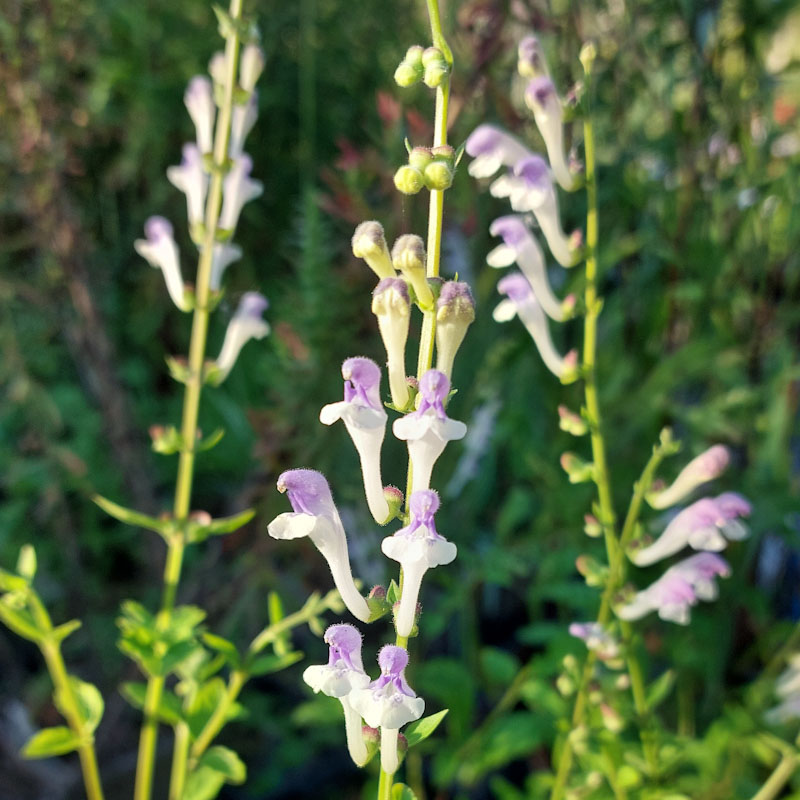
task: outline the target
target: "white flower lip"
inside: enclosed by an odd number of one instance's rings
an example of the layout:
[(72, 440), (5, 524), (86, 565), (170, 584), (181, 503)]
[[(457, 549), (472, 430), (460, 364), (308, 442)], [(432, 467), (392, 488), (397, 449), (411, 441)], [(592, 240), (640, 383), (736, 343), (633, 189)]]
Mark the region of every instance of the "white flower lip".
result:
[(257, 121), (258, 115), (258, 93), (253, 91), (248, 101), (243, 105), (235, 105), (232, 110), (231, 127), (228, 155), (232, 161), (242, 157), (245, 140)]
[(256, 292), (249, 292), (243, 295), (236, 312), (229, 323), (220, 353), (216, 360), (216, 365), (220, 372), (220, 383), (227, 377), (234, 365), (244, 345), (251, 339), (261, 339), (270, 332), (270, 325), (260, 316), (268, 306), (266, 298)]

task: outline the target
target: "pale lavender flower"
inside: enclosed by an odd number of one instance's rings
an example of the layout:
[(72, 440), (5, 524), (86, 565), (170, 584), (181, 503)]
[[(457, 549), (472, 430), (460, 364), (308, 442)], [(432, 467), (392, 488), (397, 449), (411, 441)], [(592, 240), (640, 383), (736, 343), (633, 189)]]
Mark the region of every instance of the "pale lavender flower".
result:
[(215, 291), (221, 288), (223, 276), (228, 266), (242, 257), (242, 249), (235, 244), (218, 242), (213, 245), (211, 268), (209, 283), (209, 288)]
[(386, 645), (379, 651), (378, 660), (382, 675), (363, 689), (354, 690), (350, 696), (350, 703), (364, 719), (368, 726), (381, 729), (381, 768), (388, 774), (394, 774), (399, 766), (397, 743), (399, 729), (406, 724), (420, 718), (424, 710), (425, 704), (423, 699), (418, 697), (405, 679), (404, 671), (408, 663), (408, 654), (404, 648), (393, 645)]
[(451, 378), (455, 357), (463, 341), (469, 326), (475, 320), (475, 302), (469, 286), (466, 282), (448, 281), (443, 284), (437, 301), (436, 328), (435, 334), (437, 359), (436, 369)]
[(240, 66), (239, 83), (242, 89), (246, 92), (252, 92), (258, 79), (263, 71), (265, 63), (265, 56), (263, 50), (255, 44), (248, 44), (243, 49), (240, 60)]
[(184, 95), (184, 103), (195, 126), (197, 146), (202, 154), (210, 153), (213, 148), (213, 131), (216, 112), (216, 106), (214, 102), (212, 82), (206, 77), (198, 75), (191, 79)]
[(339, 419), (343, 421), (359, 455), (366, 497), (371, 514), (378, 524), (385, 524), (391, 514), (384, 494), (381, 473), (380, 455), (387, 421), (387, 415), (380, 398), (380, 388), (381, 370), (374, 361), (363, 357), (356, 357), (345, 360), (342, 366), (342, 375), (344, 379), (344, 400), (324, 406), (320, 412), (320, 422), (329, 426)]
[(702, 552), (681, 561), (671, 567), (656, 581), (646, 589), (639, 592), (627, 603), (615, 609), (617, 616), (625, 620), (636, 620), (653, 611), (657, 611), (660, 618), (684, 625), (690, 622), (690, 608), (700, 601), (714, 601), (719, 594), (715, 581), (717, 576), (726, 577), (730, 575), (730, 568), (726, 561), (714, 553)]
[(465, 145), (466, 152), (474, 159), (468, 167), (469, 174), (476, 178), (484, 178), (491, 177), (503, 166), (512, 167), (518, 162), (532, 155), (532, 152), (514, 137), (493, 125), (487, 124), (482, 124), (472, 132), (468, 138)]
[(526, 102), (533, 112), (535, 121), (545, 143), (549, 161), (557, 181), (565, 190), (570, 191), (576, 182), (568, 166), (564, 151), (563, 132), (563, 116), (561, 103), (552, 80), (545, 75), (534, 78), (529, 84), (525, 93)]
[(135, 240), (134, 246), (138, 254), (144, 258), (154, 267), (161, 269), (164, 277), (169, 295), (179, 309), (187, 313), (191, 308), (191, 304), (186, 300), (184, 285), (180, 268), (178, 247), (174, 239), (172, 224), (162, 216), (152, 216), (145, 222), (145, 231), (146, 239)]
[(645, 498), (654, 509), (665, 509), (680, 502), (699, 486), (720, 476), (728, 467), (730, 460), (730, 455), (728, 449), (722, 445), (714, 445), (699, 455), (687, 464), (669, 487), (649, 491)]
[(395, 619), (397, 634), (408, 637), (413, 629), (421, 582), (425, 572), (430, 568), (451, 563), (457, 555), (457, 547), (437, 533), (434, 516), (440, 505), (438, 494), (430, 489), (413, 492), (409, 501), (411, 519), (410, 524), (382, 541), (382, 550), (385, 555), (401, 564), (403, 571), (403, 589)]
[(220, 87), (224, 86), (226, 79), (226, 60), (224, 51), (216, 51), (209, 62), (208, 71), (213, 81), (213, 83)]
[(580, 251), (576, 241), (576, 234), (569, 238), (563, 231), (559, 214), (557, 198), (547, 162), (538, 155), (531, 155), (516, 162), (511, 173), (499, 177), (490, 185), (490, 193), (497, 197), (508, 197), (513, 210), (519, 212), (533, 212), (551, 251), (556, 260), (564, 267), (571, 267), (577, 263)]
[(242, 156), (245, 139), (253, 128), (258, 117), (258, 93), (254, 90), (246, 103), (242, 105), (235, 105), (232, 111), (230, 136), (228, 153), (231, 160), (236, 160)]
[(679, 551), (688, 545), (696, 550), (721, 551), (725, 549), (729, 540), (738, 541), (749, 535), (747, 529), (738, 518), (749, 516), (751, 509), (749, 502), (740, 495), (732, 492), (726, 492), (715, 498), (702, 498), (679, 512), (670, 522), (661, 535), (653, 544), (632, 552), (629, 557), (638, 566), (650, 565)]
[(520, 273), (511, 273), (500, 280), (497, 287), (499, 292), (507, 295), (507, 299), (500, 302), (493, 312), (494, 319), (499, 322), (504, 322), (518, 316), (530, 334), (547, 368), (564, 383), (573, 382), (577, 377), (577, 351), (572, 350), (563, 357), (558, 354), (552, 341), (546, 317), (534, 294), (533, 290), (525, 277)]
[(588, 649), (596, 652), (598, 658), (604, 661), (617, 659), (620, 655), (620, 647), (616, 639), (606, 630), (602, 624), (596, 622), (576, 623), (569, 625), (569, 634), (584, 641)]
[(397, 408), (402, 409), (408, 404), (409, 398), (405, 367), (405, 351), (410, 322), (410, 298), (407, 284), (402, 278), (387, 277), (380, 280), (373, 293), (372, 312), (376, 315), (381, 336), (387, 355), (387, 369), (392, 401)]
[(494, 268), (506, 267), (516, 262), (528, 280), (539, 304), (547, 315), (557, 321), (562, 321), (570, 316), (575, 306), (575, 296), (570, 294), (562, 303), (553, 293), (548, 280), (544, 256), (534, 236), (530, 233), (521, 216), (509, 215), (495, 219), (490, 226), (490, 235), (502, 237), (503, 242), (487, 254), (486, 262)]
[(412, 466), (412, 492), (428, 489), (433, 467), (448, 442), (463, 438), (467, 429), (463, 422), (450, 419), (445, 412), (443, 404), (450, 392), (450, 381), (444, 373), (431, 368), (422, 377), (419, 384), (420, 400), (418, 410), (396, 420), (393, 425), (393, 434), (399, 439), (406, 441)]
[(521, 76), (527, 78), (533, 78), (548, 74), (549, 70), (539, 41), (535, 35), (530, 35), (523, 38), (518, 45), (518, 71)]
[(368, 759), (368, 752), (362, 735), (361, 716), (352, 706), (349, 699), (351, 692), (365, 688), (371, 680), (364, 670), (361, 653), (362, 639), (360, 632), (353, 626), (348, 624), (334, 624), (325, 631), (324, 640), (329, 646), (329, 659), (327, 665), (311, 665), (303, 672), (303, 680), (317, 693), (321, 692), (326, 695), (340, 700), (344, 713), (348, 750), (352, 759), (357, 766), (364, 766)]
[(286, 492), (294, 512), (280, 514), (268, 526), (268, 532), (274, 539), (292, 539), (308, 536), (326, 560), (330, 568), (334, 582), (346, 606), (354, 616), (363, 622), (369, 621), (370, 613), (367, 603), (357, 590), (351, 572), (345, 531), (333, 500), (328, 482), (320, 472), (304, 469), (284, 471), (278, 478), (277, 487), (280, 492)]
[(235, 230), (241, 211), (245, 203), (260, 196), (263, 191), (262, 183), (250, 178), (250, 173), (252, 169), (252, 160), (249, 155), (243, 154), (236, 159), (233, 166), (223, 181), (223, 203), (219, 221), (219, 228), (226, 231), (231, 231)]
[(187, 214), (190, 226), (195, 226), (203, 223), (204, 219), (205, 201), (209, 178), (208, 174), (204, 170), (202, 154), (197, 145), (192, 143), (186, 143), (182, 151), (182, 163), (178, 166), (172, 166), (167, 169), (167, 178), (174, 186), (185, 193), (187, 202)]
[(227, 377), (235, 363), (243, 346), (251, 339), (261, 339), (270, 332), (270, 325), (261, 317), (268, 306), (268, 300), (258, 292), (247, 292), (242, 297), (235, 313), (228, 325), (220, 353), (215, 362), (218, 373), (215, 381), (220, 384)]

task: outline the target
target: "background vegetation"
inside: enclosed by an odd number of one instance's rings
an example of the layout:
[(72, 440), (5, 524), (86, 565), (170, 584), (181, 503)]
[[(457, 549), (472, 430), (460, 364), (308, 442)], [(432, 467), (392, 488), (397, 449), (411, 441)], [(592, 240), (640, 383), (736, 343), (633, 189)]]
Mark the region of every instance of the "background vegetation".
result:
[[(736, 460), (727, 484), (753, 500), (752, 537), (731, 552), (734, 571), (718, 603), (699, 608), (688, 631), (655, 621), (644, 626), (652, 676), (674, 664), (678, 680), (665, 706), (681, 732), (700, 737), (674, 784), (697, 800), (750, 796), (770, 772), (770, 757), (743, 744), (771, 699), (745, 691), (798, 621), (799, 469), (797, 440), (800, 298), (800, 15), (787, 0), (613, 0), (609, 2), (465, 0), (446, 4), (447, 34), (456, 58), (452, 140), (460, 143), (480, 121), (493, 120), (540, 146), (514, 74), (516, 42), (531, 29), (541, 35), (559, 86), (568, 88), (580, 74), (576, 53), (586, 37), (598, 41), (597, 130), (600, 160), (602, 315), (598, 373), (617, 486), (631, 485), (661, 427), (670, 424), (690, 455), (717, 441), (731, 446)], [(40, 587), (58, 620), (81, 616), (86, 626), (65, 648), (74, 670), (101, 686), (109, 700), (98, 743), (111, 798), (129, 797), (139, 718), (114, 689), (135, 672), (114, 648), (119, 601), (132, 596), (156, 605), (162, 543), (107, 519), (87, 498), (94, 490), (154, 514), (169, 503), (175, 463), (149, 451), (148, 425), (178, 420), (180, 393), (165, 372), (163, 356), (185, 351), (189, 327), (164, 298), (161, 280), (131, 248), (150, 213), (183, 220), (183, 198), (164, 178), (192, 129), (182, 106), (183, 88), (218, 45), (211, 8), (200, 0), (156, 4), (115, 0), (7, 0), (0, 22), (0, 382), (0, 564), (13, 565), (20, 545), (31, 540), (40, 554)], [(310, 545), (302, 557), (266, 537), (266, 522), (285, 507), (273, 484), (283, 468), (312, 465), (329, 474), (352, 531), (358, 573), (367, 581), (385, 581), (377, 531), (361, 502), (356, 458), (344, 432), (317, 424), (318, 406), (339, 395), (338, 363), (349, 355), (382, 356), (368, 300), (373, 276), (348, 253), (351, 230), (361, 219), (380, 218), (390, 238), (422, 226), (423, 202), (394, 193), (390, 176), (404, 157), (403, 138), (422, 144), (431, 138), (432, 101), (424, 90), (400, 91), (390, 78), (407, 45), (427, 40), (424, 3), (322, 0), (283, 3), (254, 2), (268, 59), (260, 87), (260, 119), (248, 145), (266, 193), (246, 208), (240, 238), (247, 257), (229, 271), (225, 306), (232, 312), (240, 292), (255, 285), (271, 298), (272, 337), (248, 348), (229, 381), (204, 396), (201, 426), (229, 430), (222, 444), (198, 462), (195, 502), (215, 515), (255, 505), (260, 513), (243, 531), (193, 553), (181, 599), (204, 604), (217, 631), (243, 643), (264, 623), (266, 590), (277, 589), (290, 610), (330, 579)], [(451, 707), (446, 724), (408, 763), (408, 779), (420, 797), (515, 800), (534, 790), (568, 701), (554, 687), (564, 654), (583, 650), (566, 632), (568, 622), (593, 616), (596, 596), (575, 572), (574, 558), (596, 546), (581, 531), (591, 489), (568, 485), (557, 459), (572, 443), (557, 429), (557, 403), (580, 404), (576, 391), (553, 383), (521, 325), (498, 326), (490, 320), (498, 274), (484, 266), (489, 221), (505, 211), (462, 170), (446, 197), (445, 270), (473, 283), (479, 314), (456, 366), (452, 416), (470, 422), (474, 436), (437, 468), (445, 501), (440, 529), (459, 545), (459, 559), (426, 585), (425, 622), (410, 680), (432, 709)], [(254, 682), (244, 698), (251, 714), (225, 732), (249, 764), (250, 782), (225, 798), (359, 798), (364, 778), (346, 762), (336, 703), (311, 696), (300, 680), (301, 665)], [(14, 755), (30, 729), (54, 721), (49, 684), (34, 650), (0, 629), (0, 799), (80, 797), (74, 763), (24, 763)], [(295, 638), (311, 660), (323, 654), (319, 640), (306, 630)], [(572, 228), (582, 225), (581, 198), (570, 198), (563, 209)], [(224, 332), (218, 319), (211, 350)]]

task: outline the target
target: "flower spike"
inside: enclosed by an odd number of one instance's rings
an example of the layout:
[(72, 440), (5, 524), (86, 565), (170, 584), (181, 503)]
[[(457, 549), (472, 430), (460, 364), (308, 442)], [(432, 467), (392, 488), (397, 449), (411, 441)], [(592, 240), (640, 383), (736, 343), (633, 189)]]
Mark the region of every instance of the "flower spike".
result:
[(420, 587), (425, 572), (430, 568), (451, 563), (457, 555), (457, 547), (437, 533), (434, 516), (440, 505), (438, 494), (430, 489), (413, 492), (409, 502), (411, 521), (409, 525), (383, 540), (382, 547), (384, 554), (401, 564), (403, 571), (403, 589), (396, 615), (396, 627), (398, 635), (408, 637), (413, 630)]
[(446, 375), (438, 370), (433, 369), (427, 371), (419, 381), (420, 403), (417, 410), (395, 421), (393, 425), (393, 433), (399, 439), (407, 441), (408, 451), (412, 466), (412, 493), (429, 488), (433, 466), (449, 441), (463, 439), (467, 429), (465, 423), (447, 418), (443, 403), (450, 392), (450, 382)]
[(662, 489), (648, 492), (645, 499), (653, 509), (665, 509), (680, 502), (699, 486), (720, 476), (728, 467), (730, 460), (730, 454), (727, 448), (722, 445), (714, 445), (695, 458), (687, 464), (670, 486)]
[(251, 339), (261, 339), (271, 331), (268, 323), (262, 319), (262, 315), (268, 306), (268, 300), (258, 292), (247, 292), (242, 297), (235, 313), (228, 326), (220, 353), (216, 361), (216, 367), (218, 371), (214, 378), (214, 382), (218, 385), (224, 381), (234, 365), (243, 346)]
[(566, 191), (571, 191), (575, 186), (575, 179), (569, 168), (564, 154), (563, 131), (563, 116), (561, 104), (552, 81), (547, 75), (534, 78), (529, 84), (525, 93), (526, 102), (533, 112), (536, 124), (544, 140), (549, 161), (558, 182)]
[(322, 474), (313, 470), (296, 469), (284, 472), (278, 477), (277, 487), (280, 492), (286, 492), (293, 509), (276, 517), (268, 526), (268, 532), (274, 539), (292, 539), (308, 536), (326, 560), (330, 568), (334, 582), (345, 604), (352, 614), (362, 622), (367, 622), (371, 614), (366, 601), (358, 592), (353, 579), (350, 565), (345, 531), (332, 497), (328, 482)]
[(303, 672), (303, 680), (317, 693), (321, 692), (326, 695), (340, 700), (344, 712), (347, 743), (350, 756), (357, 766), (365, 766), (369, 757), (362, 733), (361, 716), (351, 705), (349, 695), (354, 691), (365, 688), (371, 680), (364, 670), (361, 654), (362, 636), (354, 626), (347, 624), (334, 624), (327, 629), (324, 636), (325, 643), (329, 645), (329, 659), (327, 665), (311, 665)]
[(381, 676), (367, 687), (353, 691), (350, 696), (350, 703), (364, 719), (368, 726), (381, 729), (381, 767), (386, 774), (394, 774), (399, 766), (397, 747), (399, 729), (406, 724), (420, 718), (424, 710), (425, 704), (423, 699), (418, 697), (405, 679), (404, 671), (408, 663), (408, 654), (404, 648), (393, 645), (386, 645), (379, 651), (378, 662), (381, 668)]
[(498, 284), (498, 291), (508, 296), (495, 309), (493, 316), (496, 321), (501, 322), (507, 321), (515, 316), (519, 317), (532, 337), (547, 368), (564, 383), (573, 382), (577, 377), (577, 353), (574, 349), (562, 358), (556, 351), (551, 338), (546, 318), (529, 283), (521, 273), (513, 273), (504, 277)]
[(571, 315), (575, 305), (575, 295), (568, 295), (563, 302), (554, 295), (547, 276), (544, 256), (534, 236), (530, 233), (521, 216), (509, 215), (494, 220), (490, 227), (490, 234), (503, 238), (503, 243), (494, 248), (487, 256), (487, 263), (494, 268), (504, 267), (516, 262), (528, 280), (537, 300), (546, 314), (555, 321), (563, 321)]
[(135, 240), (134, 246), (138, 254), (147, 260), (151, 265), (162, 270), (170, 297), (181, 311), (187, 312), (192, 309), (185, 296), (185, 290), (180, 268), (178, 248), (173, 236), (173, 228), (170, 222), (162, 216), (152, 216), (145, 222), (145, 231), (146, 239)]
[(329, 426), (339, 419), (343, 421), (359, 455), (367, 502), (373, 518), (380, 524), (385, 524), (390, 516), (390, 510), (384, 494), (381, 473), (380, 455), (387, 421), (387, 416), (380, 399), (380, 369), (375, 362), (367, 358), (357, 357), (347, 359), (342, 366), (342, 375), (344, 379), (344, 400), (324, 406), (320, 412), (320, 422)]

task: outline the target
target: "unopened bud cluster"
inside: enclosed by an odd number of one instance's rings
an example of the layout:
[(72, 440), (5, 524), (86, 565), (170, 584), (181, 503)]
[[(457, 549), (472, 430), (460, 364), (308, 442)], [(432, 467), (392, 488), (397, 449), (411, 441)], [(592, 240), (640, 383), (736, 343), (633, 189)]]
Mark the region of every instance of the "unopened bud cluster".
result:
[(421, 81), (430, 88), (438, 88), (449, 75), (451, 69), (442, 51), (435, 47), (424, 49), (417, 44), (409, 48), (404, 58), (396, 69), (394, 76), (395, 82), (400, 86), (405, 88), (410, 87)]
[(394, 181), (396, 188), (405, 195), (413, 195), (425, 188), (431, 191), (443, 191), (449, 188), (452, 184), (455, 171), (455, 151), (448, 145), (442, 145), (433, 148), (421, 147), (414, 147), (409, 154), (408, 163), (400, 167), (395, 174)]

